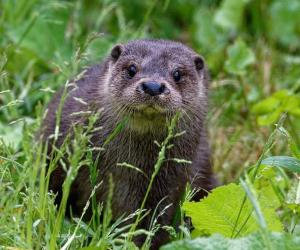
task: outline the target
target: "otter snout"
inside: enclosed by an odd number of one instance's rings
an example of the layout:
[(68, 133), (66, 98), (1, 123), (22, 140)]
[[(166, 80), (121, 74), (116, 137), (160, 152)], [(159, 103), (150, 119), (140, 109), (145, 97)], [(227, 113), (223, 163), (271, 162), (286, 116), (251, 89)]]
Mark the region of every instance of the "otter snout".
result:
[(154, 81), (147, 81), (149, 82), (145, 82), (141, 83), (139, 87), (138, 87), (141, 92), (151, 96), (156, 96), (165, 93), (169, 92), (165, 85), (165, 84)]

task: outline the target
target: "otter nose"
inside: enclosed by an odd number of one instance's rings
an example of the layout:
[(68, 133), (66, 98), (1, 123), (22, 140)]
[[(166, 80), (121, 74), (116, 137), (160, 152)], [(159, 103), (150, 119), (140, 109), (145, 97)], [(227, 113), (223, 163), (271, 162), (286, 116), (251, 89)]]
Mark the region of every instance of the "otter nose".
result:
[(141, 84), (141, 87), (144, 93), (145, 93), (152, 96), (160, 95), (160, 94), (164, 93), (165, 89), (165, 85), (154, 81), (150, 81)]

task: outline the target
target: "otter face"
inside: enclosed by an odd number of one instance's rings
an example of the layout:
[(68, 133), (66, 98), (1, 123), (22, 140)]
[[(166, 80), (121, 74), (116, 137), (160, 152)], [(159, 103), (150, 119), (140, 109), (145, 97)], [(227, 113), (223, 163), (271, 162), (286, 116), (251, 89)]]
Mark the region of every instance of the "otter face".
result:
[(106, 82), (107, 95), (109, 95), (110, 101), (113, 108), (118, 114), (115, 115), (128, 116), (132, 128), (142, 131), (152, 130), (164, 126), (166, 119), (171, 118), (178, 109), (188, 116), (201, 111), (203, 104), (206, 104), (207, 86), (206, 72), (203, 59), (193, 51), (180, 43), (160, 40), (137, 40), (124, 45), (118, 45), (113, 48), (111, 52), (108, 80)]

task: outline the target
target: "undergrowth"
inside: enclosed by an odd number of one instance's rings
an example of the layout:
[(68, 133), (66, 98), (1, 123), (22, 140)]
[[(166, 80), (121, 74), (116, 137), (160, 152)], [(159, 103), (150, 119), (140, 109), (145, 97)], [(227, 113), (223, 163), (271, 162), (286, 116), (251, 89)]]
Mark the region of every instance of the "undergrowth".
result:
[[(102, 151), (110, 140), (115, 140), (123, 124), (118, 125), (101, 148), (90, 148), (88, 143), (91, 129), (100, 114), (91, 115), (87, 127), (77, 127), (73, 140), (67, 138), (63, 146), (46, 159), (47, 148), (39, 144), (36, 135), (44, 115), (45, 106), (59, 87), (77, 75), (87, 66), (101, 60), (114, 44), (136, 38), (163, 38), (179, 40), (189, 45), (204, 55), (211, 71), (210, 96), (210, 110), (207, 125), (210, 137), (214, 170), (221, 185), (199, 203), (190, 202), (190, 197), (196, 191), (187, 189), (185, 201), (181, 205), (181, 214), (191, 218), (194, 228), (191, 232), (183, 217), (178, 230), (171, 226), (166, 228), (173, 241), (162, 249), (234, 249), (296, 249), (300, 249), (300, 118), (300, 91), (299, 51), (300, 3), (296, 0), (286, 2), (278, 0), (249, 1), (227, 0), (201, 1), (112, 1), (65, 1), (27, 0), (10, 1), (0, 0), (0, 247), (6, 249), (128, 249), (135, 249), (133, 237), (144, 233), (147, 239), (142, 249), (148, 249), (154, 232), (160, 227), (155, 216), (150, 230), (137, 229), (137, 222), (148, 214), (143, 205), (147, 199), (147, 193), (139, 210), (132, 214), (112, 221), (111, 203), (113, 180), (110, 181), (110, 193), (106, 202), (102, 204), (97, 203), (94, 194), (102, 184), (96, 182), (97, 173), (96, 164), (92, 158), (93, 150)], [(92, 206), (92, 220), (84, 222), (83, 217), (66, 219), (66, 204), (71, 184), (82, 165), (89, 165), (91, 182), (94, 188), (86, 207)], [(64, 183), (62, 203), (59, 207), (54, 205), (55, 195), (48, 191), (50, 173), (67, 153), (71, 168), (66, 169), (67, 177)], [(151, 180), (153, 181), (164, 160), (164, 152), (168, 149), (169, 139), (174, 137), (173, 131), (178, 115), (170, 125), (169, 135), (164, 141), (158, 143), (161, 149)], [(120, 167), (137, 168), (126, 163), (119, 163)], [(57, 111), (57, 125), (61, 118)]]

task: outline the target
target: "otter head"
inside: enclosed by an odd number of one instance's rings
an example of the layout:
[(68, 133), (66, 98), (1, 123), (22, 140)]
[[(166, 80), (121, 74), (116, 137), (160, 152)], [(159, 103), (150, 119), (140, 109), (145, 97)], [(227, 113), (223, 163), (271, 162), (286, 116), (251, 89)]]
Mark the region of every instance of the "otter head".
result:
[(117, 45), (111, 50), (111, 54), (109, 60), (109, 67), (106, 84), (106, 94), (116, 117), (129, 117), (129, 128), (142, 132), (152, 131), (161, 131), (165, 126), (167, 118), (169, 119), (179, 110), (190, 119), (205, 113), (207, 101), (207, 81), (205, 65), (202, 57), (197, 54), (192, 50), (180, 43), (170, 41), (158, 40), (136, 40), (123, 45)]

